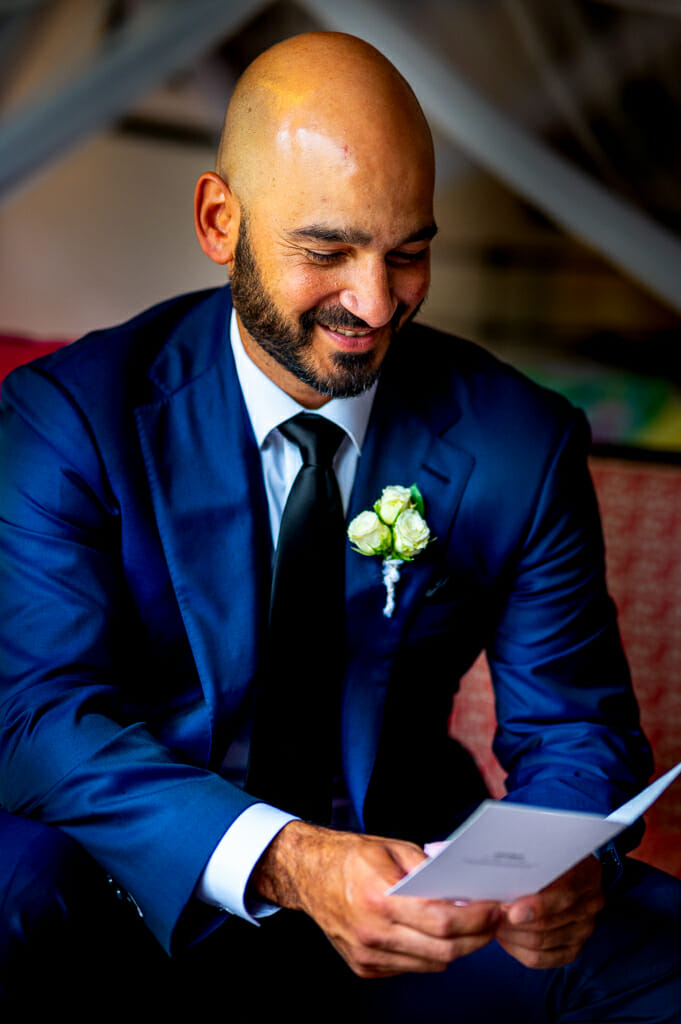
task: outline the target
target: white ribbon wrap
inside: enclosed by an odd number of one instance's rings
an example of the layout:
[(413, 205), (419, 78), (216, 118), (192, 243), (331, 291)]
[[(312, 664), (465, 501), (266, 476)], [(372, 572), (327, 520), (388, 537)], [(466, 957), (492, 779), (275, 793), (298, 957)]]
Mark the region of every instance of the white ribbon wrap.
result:
[(382, 571), (383, 578), (386, 589), (386, 603), (383, 610), (384, 617), (391, 617), (393, 613), (395, 605), (395, 584), (399, 581), (400, 575), (400, 567), (402, 563), (402, 559), (393, 559), (389, 558), (383, 560)]

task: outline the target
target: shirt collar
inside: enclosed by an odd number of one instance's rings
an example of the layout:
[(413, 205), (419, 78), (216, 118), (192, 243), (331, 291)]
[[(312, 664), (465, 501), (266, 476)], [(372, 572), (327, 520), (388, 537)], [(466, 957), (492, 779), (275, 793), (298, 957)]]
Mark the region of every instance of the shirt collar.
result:
[[(299, 413), (308, 411), (273, 382), (247, 355), (241, 340), (235, 309), (231, 310), (230, 337), (238, 378), (259, 449), (263, 448), (271, 431), (286, 420)], [(332, 399), (315, 412), (333, 421), (344, 430), (359, 453), (363, 443), (367, 428), (377, 384), (375, 382), (368, 390), (356, 397)]]

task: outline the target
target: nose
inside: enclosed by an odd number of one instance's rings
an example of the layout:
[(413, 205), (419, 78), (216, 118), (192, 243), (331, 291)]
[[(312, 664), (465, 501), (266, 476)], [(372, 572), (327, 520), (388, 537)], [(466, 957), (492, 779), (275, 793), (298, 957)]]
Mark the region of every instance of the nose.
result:
[(393, 294), (388, 269), (383, 260), (377, 260), (357, 267), (353, 278), (341, 292), (339, 296), (342, 306), (373, 328), (381, 327), (390, 321), (397, 307), (397, 300)]

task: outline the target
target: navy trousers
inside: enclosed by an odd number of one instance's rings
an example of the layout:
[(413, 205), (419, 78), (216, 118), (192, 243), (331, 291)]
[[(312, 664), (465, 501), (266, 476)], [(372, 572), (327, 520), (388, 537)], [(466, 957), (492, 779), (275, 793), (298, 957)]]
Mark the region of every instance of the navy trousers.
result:
[(376, 981), (356, 979), (314, 924), (302, 914), (283, 911), (264, 921), (260, 929), (233, 917), (202, 942), (171, 959), (165, 955), (128, 902), (120, 899), (100, 868), (71, 840), (57, 830), (0, 811), (0, 1007), (3, 1021), (25, 1020), (33, 1012), (65, 1011), (71, 1020), (93, 1020), (104, 1008), (134, 1021), (152, 1018), (182, 1021), (215, 1013), (235, 1022), (262, 1022), (285, 1010), (301, 1021), (387, 1021), (526, 1024), (681, 1024), (681, 882), (633, 860), (608, 898), (595, 932), (576, 962), (558, 970), (529, 970), (507, 955), (496, 943), (454, 963), (443, 974), (411, 975)]

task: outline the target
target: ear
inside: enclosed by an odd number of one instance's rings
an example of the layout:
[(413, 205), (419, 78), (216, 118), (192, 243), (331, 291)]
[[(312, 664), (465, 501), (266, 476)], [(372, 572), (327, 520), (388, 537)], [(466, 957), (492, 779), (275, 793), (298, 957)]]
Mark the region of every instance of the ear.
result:
[(194, 223), (199, 242), (203, 251), (211, 260), (220, 265), (227, 265), (233, 260), (239, 228), (240, 216), (240, 208), (237, 198), (225, 181), (214, 172), (205, 172), (198, 180), (195, 191), (194, 204)]

